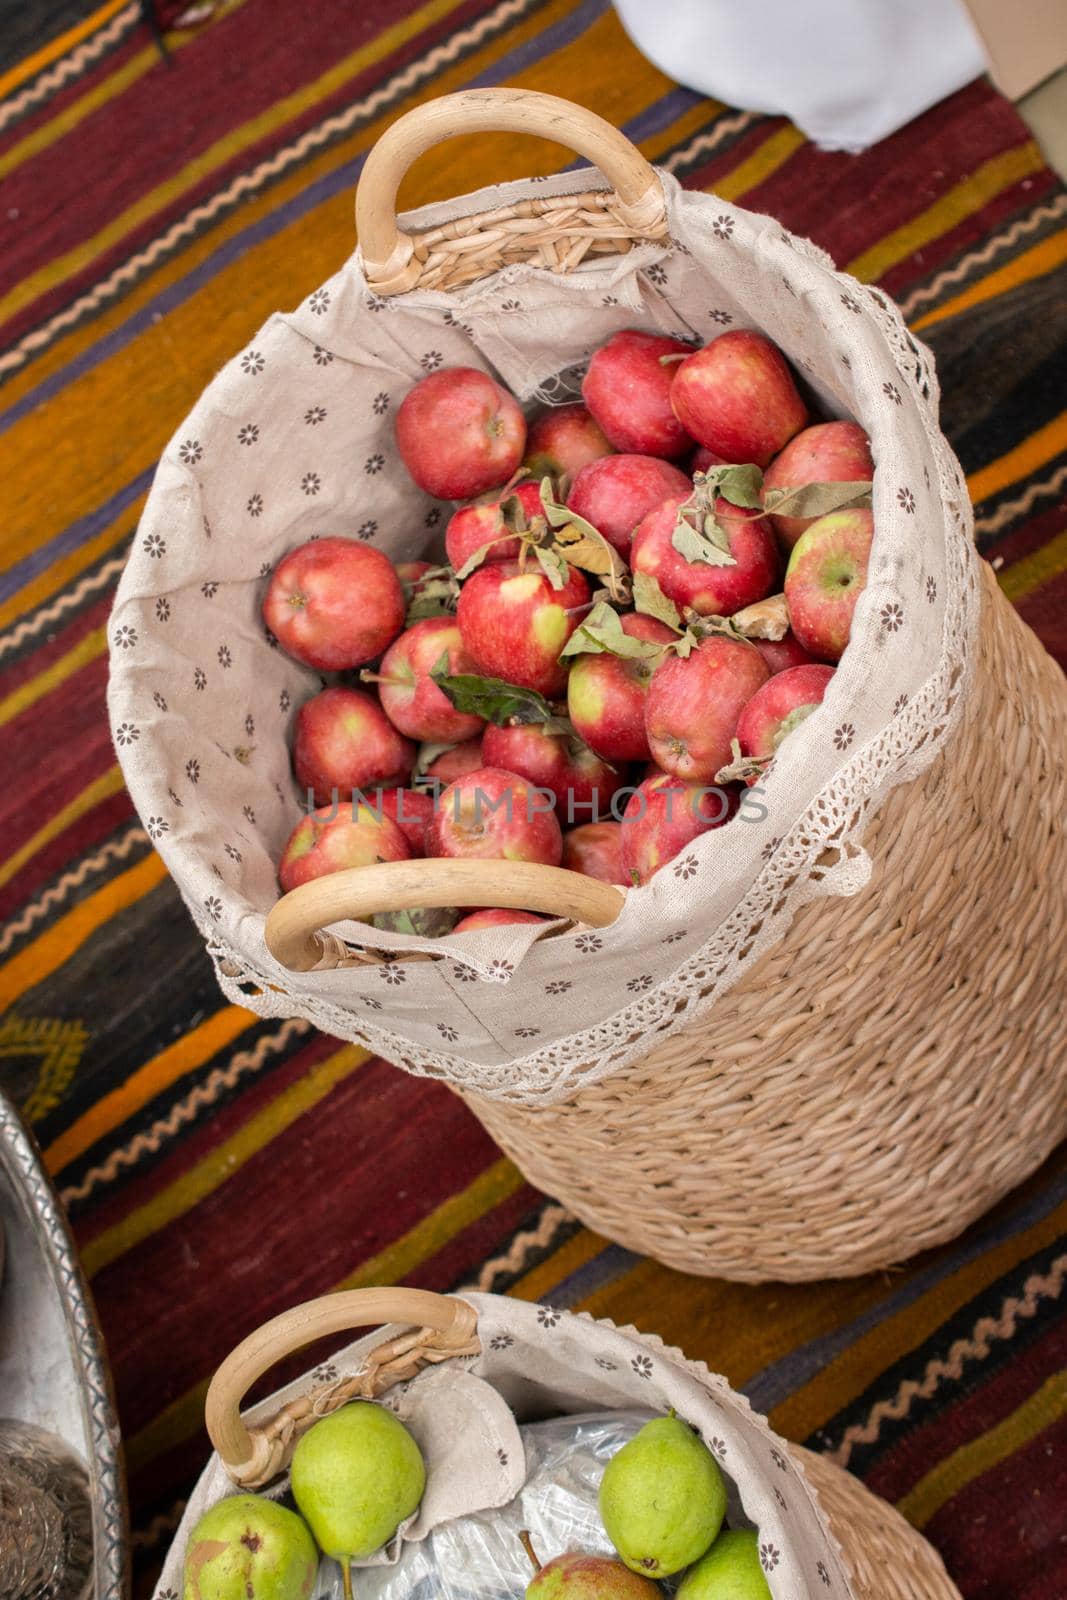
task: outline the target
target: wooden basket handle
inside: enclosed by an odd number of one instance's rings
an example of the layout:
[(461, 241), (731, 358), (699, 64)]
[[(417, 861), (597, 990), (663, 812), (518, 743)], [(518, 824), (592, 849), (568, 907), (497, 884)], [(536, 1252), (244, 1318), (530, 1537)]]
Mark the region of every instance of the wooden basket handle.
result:
[(415, 108), (394, 122), (376, 143), (366, 161), (356, 195), (356, 222), (367, 282), (378, 294), (400, 294), (417, 282), (421, 266), (413, 260), (414, 240), (396, 226), (396, 200), (402, 178), (417, 157), (439, 142), (463, 134), (497, 131), (522, 132), (566, 145), (595, 164), (610, 181), (618, 197), (617, 215), (637, 231), (653, 231), (666, 215), (662, 185), (651, 165), (619, 130), (590, 110), (554, 95), (513, 88), (470, 89), (436, 99)]
[(301, 972), (339, 965), (344, 955), (338, 941), (323, 937), (320, 931), (341, 920), (368, 918), (377, 912), (429, 907), (487, 906), (525, 909), (601, 928), (615, 921), (625, 902), (625, 890), (576, 872), (530, 863), (433, 858), (402, 861), (349, 869), (317, 878), (290, 891), (274, 905), (266, 920), (265, 941), (273, 958), (290, 971)]
[[(357, 1397), (371, 1398), (419, 1370), (423, 1364), (478, 1352), (476, 1311), (465, 1301), (417, 1289), (382, 1287), (338, 1292), (299, 1305), (271, 1319), (241, 1342), (217, 1369), (207, 1392), (205, 1408), (206, 1425), (211, 1441), (231, 1478), (245, 1487), (261, 1486), (283, 1468), (299, 1435), (323, 1415)], [(323, 1336), (388, 1322), (412, 1325), (412, 1331), (372, 1349), (360, 1375), (330, 1383), (291, 1402), (261, 1427), (248, 1430), (240, 1414), (241, 1402), (251, 1386), (278, 1361)]]

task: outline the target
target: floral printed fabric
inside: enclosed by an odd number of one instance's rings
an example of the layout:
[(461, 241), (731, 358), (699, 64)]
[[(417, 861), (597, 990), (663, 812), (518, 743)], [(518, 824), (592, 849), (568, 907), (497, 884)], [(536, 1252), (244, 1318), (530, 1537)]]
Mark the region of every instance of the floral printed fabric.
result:
[[(177, 431), (161, 462), (110, 622), (112, 730), (132, 797), (211, 949), (226, 994), (263, 1015), (301, 1015), (406, 1067), (490, 1095), (536, 1104), (563, 1098), (698, 1019), (784, 931), (799, 905), (815, 894), (854, 894), (871, 872), (860, 841), (871, 809), (890, 786), (918, 774), (950, 735), (966, 694), (978, 605), (966, 488), (936, 424), (936, 384), (926, 355), (882, 296), (833, 271), (827, 257), (764, 218), (679, 187), (665, 174), (672, 241), (590, 261), (568, 278), (518, 265), (454, 294), (421, 291), (386, 300), (368, 291), (357, 255), (291, 314), (275, 316), (222, 371)], [(871, 434), (875, 459), (875, 552), (849, 650), (822, 705), (781, 751), (766, 781), (761, 817), (707, 833), (628, 901), (612, 928), (547, 937), (538, 925), (514, 925), (437, 943), (344, 923), (335, 932), (390, 956), (421, 948), (443, 960), (374, 962), (293, 976), (275, 965), (262, 942), (265, 916), (277, 898), (276, 858), (301, 809), (287, 754), (293, 715), (324, 680), (288, 658), (265, 629), (259, 612), (269, 573), (282, 554), (312, 537), (345, 534), (403, 560), (437, 552), (450, 506), (429, 501), (409, 480), (396, 453), (392, 423), (401, 398), (423, 373), (454, 363), (493, 369), (525, 401), (570, 399), (588, 354), (620, 327), (641, 326), (704, 342), (728, 327), (756, 325), (780, 343), (822, 409), (858, 418)], [(518, 183), (415, 214), (418, 227), (545, 190)], [(839, 863), (814, 880), (810, 871), (832, 836), (841, 846)], [(560, 192), (589, 186), (588, 172), (555, 180)]]
[[(414, 1431), (427, 1460), (427, 1496), (404, 1536), (419, 1540), (447, 1517), (508, 1502), (523, 1483), (522, 1444), (515, 1424), (533, 1416), (624, 1409), (673, 1410), (697, 1430), (716, 1456), (748, 1521), (759, 1529), (761, 1563), (775, 1600), (858, 1600), (846, 1562), (789, 1448), (724, 1380), (653, 1338), (603, 1322), (498, 1295), (463, 1295), (477, 1310), (482, 1354), (432, 1368), (390, 1391), (385, 1400)], [(214, 1455), (191, 1497), (166, 1560), (154, 1600), (161, 1600), (168, 1587), (180, 1592), (185, 1543), (194, 1524), (210, 1505), (235, 1489)], [(347, 1346), (332, 1359), (330, 1377), (358, 1372), (365, 1352), (398, 1329), (389, 1329)], [(248, 1420), (263, 1421), (284, 1403), (324, 1381), (320, 1372), (311, 1372), (252, 1409)], [(393, 1547), (368, 1565), (397, 1558)]]

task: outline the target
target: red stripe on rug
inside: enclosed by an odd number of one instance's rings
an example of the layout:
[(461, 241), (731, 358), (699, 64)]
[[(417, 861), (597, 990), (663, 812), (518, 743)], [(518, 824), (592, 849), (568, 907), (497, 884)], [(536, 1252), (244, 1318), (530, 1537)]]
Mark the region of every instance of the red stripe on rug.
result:
[[(539, 1203), (539, 1197), (525, 1186), (486, 1214), (483, 1219), (451, 1240), (447, 1248), (427, 1261), (419, 1270), (401, 1280), (407, 1286), (421, 1287), (438, 1292), (450, 1292), (458, 1282), (474, 1276), (487, 1255), (500, 1250)], [(212, 1447), (206, 1433), (202, 1428), (192, 1436), (159, 1453), (130, 1476), (133, 1501), (140, 1505), (168, 1505), (187, 1491), (206, 1464)], [(253, 1392), (257, 1397), (271, 1392), (331, 1357), (339, 1348), (349, 1341), (349, 1336), (341, 1334), (319, 1341), (274, 1367)]]
[(38, 646), (5, 668), (0, 665), (0, 702), (26, 683), (43, 673), (70, 651), (89, 633), (106, 623), (114, 598), (113, 592), (109, 591), (99, 598), (95, 603), (78, 614), (56, 633), (44, 633)]
[(951, 1574), (967, 1600), (1060, 1600), (1067, 1595), (1067, 1419), (1061, 1419), (955, 1495), (930, 1521), (923, 1531), (940, 1551)]
[(1049, 1378), (1067, 1367), (1067, 1320), (1051, 1325), (1045, 1336), (990, 1373), (984, 1372), (980, 1359), (968, 1364), (964, 1381), (954, 1392), (950, 1387), (940, 1399), (940, 1407), (935, 1415), (910, 1427), (904, 1436), (884, 1453), (864, 1477), (869, 1487), (893, 1503), (907, 1495), (930, 1469), (931, 1463), (940, 1462), (991, 1430), (1022, 1405)]
[(979, 80), (872, 148), (857, 155), (821, 150), (809, 143), (800, 147), (790, 160), (742, 198), (747, 208), (771, 214), (783, 225), (815, 240), (843, 266), (922, 212), (989, 159), (1028, 141), (1031, 134), (1012, 107), (985, 80)]
[(1031, 593), (1016, 601), (1016, 608), (1022, 618), (1038, 635), (1048, 651), (1067, 673), (1067, 571), (1060, 570)]
[[(92, 808), (34, 854), (26, 864), (0, 891), (0, 921), (14, 917), (19, 908), (30, 902), (66, 869), (74, 870), (82, 857), (94, 853), (122, 823), (132, 821), (136, 815), (128, 792), (122, 790)], [(132, 853), (127, 859), (111, 866), (106, 875), (111, 878), (138, 858)], [(62, 905), (54, 915), (62, 915)], [(35, 924), (39, 928), (47, 924)]]
[[(90, 1215), (77, 1219), (74, 1225), (76, 1240), (80, 1249), (173, 1183), (227, 1139), (288, 1087), (341, 1046), (341, 1040), (310, 1030), (302, 1042), (298, 1039), (286, 1058), (268, 1054), (260, 1074), (241, 1079), (241, 1093), (228, 1103), (200, 1111), (199, 1123), (165, 1143), (166, 1154), (147, 1170), (127, 1177), (97, 1193)], [(180, 1078), (167, 1086), (157, 1101), (147, 1104), (138, 1119), (138, 1125), (154, 1111), (161, 1116), (183, 1097), (186, 1080)], [(189, 1069), (200, 1085), (213, 1066), (224, 1066), (237, 1049), (253, 1049), (253, 1041), (244, 1040)], [(100, 1162), (134, 1130), (125, 1123), (114, 1136), (88, 1152), (91, 1162)], [(70, 1181), (72, 1173), (64, 1172), (64, 1181)]]
[[(299, 8), (298, 18), (316, 18), (315, 47), (308, 58), (289, 47), (291, 8), (273, 5), (260, 25), (261, 0), (252, 0), (218, 26), (238, 26), (245, 17), (255, 36), (255, 49), (214, 50), (201, 62), (193, 46), (174, 58), (175, 66), (162, 78), (157, 68), (126, 90), (118, 114), (107, 107), (80, 127), (74, 152), (64, 140), (7, 179), (12, 191), (25, 184), (27, 196), (54, 182), (65, 195), (40, 231), (26, 230), (16, 235), (2, 265), (0, 287), (11, 285), (42, 264), (82, 244), (105, 203), (109, 214), (117, 213), (170, 177), (200, 151), (315, 78), (366, 41), (367, 30), (351, 26), (338, 38), (337, 19), (350, 22), (366, 14), (358, 8), (340, 14), (325, 7)], [(279, 125), (210, 172), (104, 252), (8, 320), (4, 338), (14, 338), (105, 277), (112, 267), (162, 234), (171, 223), (308, 128), (349, 104), (471, 19), (492, 8), (493, 0), (470, 0), (295, 117)], [(399, 5), (393, 0), (388, 17), (375, 17), (369, 31), (373, 37), (398, 16), (415, 9), (415, 0)], [(104, 196), (85, 186), (90, 154), (93, 168), (109, 173), (109, 190)], [(162, 126), (157, 115), (161, 92), (165, 90), (170, 113)], [(131, 124), (144, 130), (132, 155), (128, 143)], [(299, 79), (279, 67), (295, 63), (302, 67)], [(321, 31), (329, 18), (335, 31)]]
[(384, 1250), (498, 1159), (495, 1147), (471, 1115), (444, 1086), (414, 1079), (374, 1058), (336, 1086), (314, 1110), (274, 1136), (208, 1196), (95, 1274), (93, 1286), (118, 1384), (124, 1430), (129, 1436), (210, 1370), (256, 1324), (292, 1304), (327, 1291), (368, 1259)]

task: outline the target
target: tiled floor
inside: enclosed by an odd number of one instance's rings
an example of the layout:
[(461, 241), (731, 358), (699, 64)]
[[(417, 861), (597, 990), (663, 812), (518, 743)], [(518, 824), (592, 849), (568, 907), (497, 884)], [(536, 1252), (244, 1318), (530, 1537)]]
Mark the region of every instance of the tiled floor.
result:
[(1048, 162), (1063, 178), (1067, 180), (1067, 68), (1063, 68), (1018, 102), (1018, 110), (1032, 130)]

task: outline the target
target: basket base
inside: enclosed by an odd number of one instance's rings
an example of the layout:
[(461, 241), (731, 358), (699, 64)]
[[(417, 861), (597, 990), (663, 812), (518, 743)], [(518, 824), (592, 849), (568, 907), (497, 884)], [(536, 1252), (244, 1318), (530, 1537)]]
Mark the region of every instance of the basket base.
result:
[(852, 1570), (857, 1600), (961, 1600), (959, 1591), (948, 1575), (937, 1551), (893, 1507), (869, 1491), (857, 1478), (818, 1455), (792, 1445), (789, 1452), (796, 1458), (814, 1491)]
[(1067, 879), (1067, 773), (1067, 685), (1060, 670), (1003, 598), (988, 567), (974, 687), (957, 733), (923, 776), (890, 792), (863, 840), (875, 863), (870, 887), (852, 899), (817, 900), (802, 908), (786, 935), (694, 1029), (678, 1034), (646, 1058), (555, 1106), (528, 1108), (466, 1094), (466, 1102), (531, 1183), (560, 1200), (593, 1230), (679, 1270), (745, 1281), (797, 1281), (855, 1275), (890, 1265), (955, 1236), (1039, 1165), (1067, 1131), (1067, 910), (1061, 890)]

